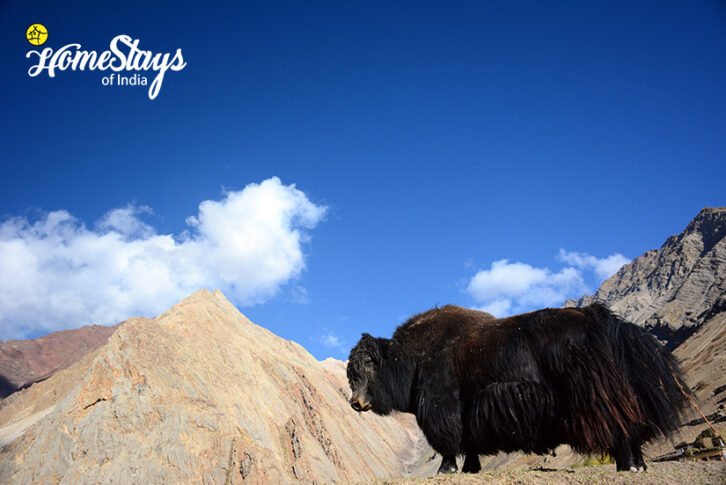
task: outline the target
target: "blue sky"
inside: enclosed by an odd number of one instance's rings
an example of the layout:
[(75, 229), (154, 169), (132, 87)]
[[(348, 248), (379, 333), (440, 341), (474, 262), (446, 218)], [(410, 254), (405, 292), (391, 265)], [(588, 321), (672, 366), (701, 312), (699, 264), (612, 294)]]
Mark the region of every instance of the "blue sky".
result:
[[(519, 312), (594, 289), (610, 267), (660, 245), (669, 235), (679, 232), (703, 206), (724, 205), (726, 190), (726, 8), (722, 2), (230, 2), (226, 6), (199, 2), (12, 2), (0, 5), (2, 128), (0, 194), (0, 289), (0, 338), (34, 336), (53, 329), (70, 327), (129, 311), (149, 311), (199, 281), (221, 285), (247, 316), (282, 336), (300, 342), (317, 357), (344, 357), (363, 331), (386, 336), (408, 315), (445, 302)], [(50, 31), (47, 46), (55, 48), (75, 42), (90, 50), (105, 50), (114, 36), (126, 33), (153, 52), (182, 50), (187, 65), (181, 72), (167, 72), (158, 98), (150, 101), (144, 87), (101, 86), (99, 72), (59, 72), (56, 77), (29, 77), (25, 28), (38, 21)]]

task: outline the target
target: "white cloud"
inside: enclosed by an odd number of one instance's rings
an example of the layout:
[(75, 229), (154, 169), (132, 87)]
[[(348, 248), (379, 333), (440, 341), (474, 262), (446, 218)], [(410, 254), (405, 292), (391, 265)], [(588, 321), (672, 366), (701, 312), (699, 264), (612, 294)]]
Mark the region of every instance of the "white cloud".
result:
[(599, 278), (603, 281), (613, 275), (624, 265), (629, 263), (631, 260), (619, 253), (613, 254), (605, 258), (600, 258), (584, 253), (568, 251), (561, 248), (558, 255), (558, 259), (562, 262), (575, 266), (581, 269), (592, 269)]
[(148, 206), (137, 206), (130, 204), (125, 207), (111, 210), (97, 223), (97, 227), (102, 231), (107, 232), (115, 231), (124, 236), (146, 238), (153, 236), (154, 232), (153, 228), (138, 218), (139, 214), (151, 214), (153, 211)]
[(292, 302), (297, 304), (304, 305), (310, 303), (310, 298), (306, 288), (299, 285), (294, 285), (289, 291), (288, 299)]
[(495, 316), (505, 316), (511, 314), (512, 300), (507, 298), (500, 298), (478, 307), (477, 309), (491, 314)]
[(477, 272), (468, 283), (466, 290), (475, 300), (481, 309), (497, 316), (503, 316), (530, 308), (560, 305), (569, 295), (585, 292), (587, 288), (580, 274), (572, 268), (565, 268), (555, 274), (546, 268), (539, 268), (520, 262), (510, 262), (506, 259), (493, 262), (489, 269), (483, 269)]
[(329, 330), (325, 330), (323, 334), (319, 338), (319, 342), (325, 347), (334, 351), (339, 355), (346, 355), (349, 350), (344, 340), (337, 336), (334, 332)]
[(111, 210), (91, 229), (64, 210), (49, 212), (36, 221), (18, 217), (0, 223), (0, 339), (14, 338), (92, 323), (114, 323), (135, 315), (156, 315), (184, 296), (200, 288), (219, 288), (238, 305), (258, 304), (273, 296), (283, 284), (297, 277), (305, 267), (303, 247), (309, 238), (308, 232), (324, 219), (326, 208), (311, 202), (305, 194), (293, 185), (284, 185), (275, 177), (239, 190), (226, 192), (220, 200), (207, 200), (200, 203), (198, 214), (187, 219), (189, 228), (179, 236), (159, 234), (140, 218), (151, 209), (132, 205)]
[(339, 348), (343, 346), (342, 342), (339, 337), (331, 333), (323, 336), (322, 342), (324, 346), (331, 348)]
[(598, 283), (615, 273), (624, 264), (630, 261), (619, 253), (604, 258), (597, 258), (586, 253), (568, 252), (561, 249), (558, 255), (558, 261), (569, 264), (558, 271), (552, 271), (545, 267), (536, 267), (520, 262), (510, 262), (505, 259), (493, 262), (489, 268), (479, 270), (469, 281), (465, 290), (473, 299), (477, 308), (499, 317), (546, 307), (557, 307), (562, 305), (567, 298), (579, 297), (590, 292), (586, 282), (587, 271), (591, 271), (599, 278)]

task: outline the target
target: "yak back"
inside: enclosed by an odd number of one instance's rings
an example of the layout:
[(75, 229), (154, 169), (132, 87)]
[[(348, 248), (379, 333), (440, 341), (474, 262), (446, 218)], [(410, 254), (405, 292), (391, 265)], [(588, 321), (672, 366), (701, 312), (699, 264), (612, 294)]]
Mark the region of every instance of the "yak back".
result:
[(454, 305), (445, 305), (415, 315), (397, 328), (393, 335), (392, 340), (396, 341), (413, 352), (440, 349), (460, 340), (471, 328), (490, 325), (498, 319), (486, 312), (461, 307)]
[(613, 359), (604, 326), (586, 310), (576, 308), (556, 309), (545, 309), (490, 321), (488, 326), (467, 326), (457, 340), (457, 345), (452, 354), (466, 376), (479, 382), (494, 381), (529, 381), (538, 382), (558, 377), (574, 365), (586, 365), (590, 362), (573, 362), (573, 359), (589, 361), (593, 358), (599, 362), (612, 361)]
[(573, 350), (585, 351), (586, 347), (596, 347), (598, 351), (609, 350), (603, 328), (586, 310), (574, 308), (560, 309), (546, 309), (499, 319), (485, 312), (449, 305), (417, 314), (396, 329), (392, 339), (402, 345), (410, 356), (417, 360), (425, 355), (425, 360), (446, 361), (455, 367), (454, 374), (463, 374), (478, 381), (523, 380), (543, 380), (539, 366), (543, 359), (549, 363), (545, 367), (557, 367), (556, 373), (563, 371), (562, 366), (567, 365)]

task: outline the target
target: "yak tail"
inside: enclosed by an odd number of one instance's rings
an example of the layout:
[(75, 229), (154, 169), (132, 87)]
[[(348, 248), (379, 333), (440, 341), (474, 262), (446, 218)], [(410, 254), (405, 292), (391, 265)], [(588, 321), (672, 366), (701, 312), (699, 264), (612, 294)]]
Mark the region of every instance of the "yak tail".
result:
[(645, 427), (641, 430), (642, 437), (648, 440), (658, 434), (669, 437), (678, 428), (680, 420), (690, 400), (694, 398), (693, 393), (686, 383), (678, 361), (655, 337), (645, 329), (622, 319), (602, 304), (594, 304), (589, 307), (598, 323), (605, 325), (607, 336), (610, 342), (617, 366), (625, 373), (643, 418)]

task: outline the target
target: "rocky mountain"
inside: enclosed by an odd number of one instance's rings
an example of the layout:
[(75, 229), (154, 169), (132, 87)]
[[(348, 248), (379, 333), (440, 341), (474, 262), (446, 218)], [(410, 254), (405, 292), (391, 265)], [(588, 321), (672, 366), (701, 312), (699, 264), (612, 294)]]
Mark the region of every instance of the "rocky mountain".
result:
[(12, 340), (0, 343), (0, 399), (19, 389), (25, 388), (31, 384), (45, 379), (54, 373), (69, 366), (91, 351), (96, 349), (105, 343), (116, 329), (116, 325), (111, 327), (95, 325), (91, 325), (77, 329), (57, 332), (32, 340)]
[(620, 269), (614, 276), (604, 282), (594, 295), (584, 297), (578, 301), (569, 301), (566, 305), (583, 306), (595, 301), (605, 302), (613, 310), (637, 324), (645, 326), (670, 344), (673, 349), (703, 324), (726, 310), (726, 208), (705, 208), (691, 221), (682, 233), (669, 237), (660, 248), (648, 251)]
[(247, 320), (220, 292), (198, 291), (156, 319), (133, 319), (124, 323), (101, 347), (46, 380), (9, 396), (0, 405), (0, 483), (294, 483), (325, 483), (335, 481), (357, 481), (406, 474), (406, 463), (413, 463), (421, 437), (413, 420), (404, 417), (392, 418), (355, 414), (347, 405), (347, 384), (343, 364), (336, 361), (319, 362), (297, 344), (280, 338)]

